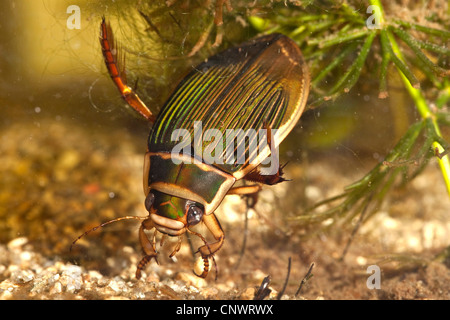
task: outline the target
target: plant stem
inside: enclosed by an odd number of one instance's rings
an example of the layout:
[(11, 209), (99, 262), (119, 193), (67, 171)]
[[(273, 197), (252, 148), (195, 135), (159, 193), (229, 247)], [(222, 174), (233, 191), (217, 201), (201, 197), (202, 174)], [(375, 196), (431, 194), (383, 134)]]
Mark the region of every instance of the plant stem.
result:
[[(437, 122), (436, 117), (429, 107), (420, 89), (414, 87), (396, 63), (397, 69), (407, 90), (412, 98), (422, 118), (424, 119), (431, 118), (435, 132), (438, 137), (442, 137), (439, 126)], [(400, 61), (404, 62), (405, 60), (399, 47), (390, 31), (384, 24), (385, 22), (384, 10), (380, 0), (370, 0), (370, 5), (377, 5), (380, 10), (380, 23), (387, 35), (393, 51), (393, 53)], [(444, 179), (448, 194), (450, 195), (450, 163), (448, 155), (446, 155), (441, 158), (437, 157), (440, 168)], [(444, 149), (439, 142), (435, 141), (432, 144), (432, 148), (440, 153), (444, 152)]]

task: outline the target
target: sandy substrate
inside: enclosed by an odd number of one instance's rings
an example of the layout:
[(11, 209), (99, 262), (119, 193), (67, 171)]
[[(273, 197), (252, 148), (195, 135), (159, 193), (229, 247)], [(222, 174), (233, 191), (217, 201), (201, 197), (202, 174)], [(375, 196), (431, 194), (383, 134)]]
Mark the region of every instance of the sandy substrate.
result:
[[(216, 256), (218, 276), (216, 281), (214, 263), (207, 280), (193, 275), (194, 261), (186, 240), (175, 259), (168, 258), (174, 243), (168, 240), (160, 250), (160, 264), (151, 261), (140, 280), (135, 280), (134, 273), (141, 256), (137, 236), (138, 222), (122, 222), (108, 226), (84, 238), (69, 252), (70, 243), (84, 231), (104, 221), (125, 215), (145, 216), (141, 180), (143, 154), (135, 145), (145, 145), (145, 137), (137, 144), (133, 135), (122, 129), (106, 135), (101, 132), (88, 133), (70, 123), (40, 121), (38, 125), (28, 125), (25, 132), (19, 123), (2, 129), (1, 172), (3, 182), (1, 186), (0, 299), (252, 299), (263, 278), (270, 274), (272, 294), (265, 299), (276, 299), (286, 279), (289, 257), (292, 262), (289, 283), (281, 299), (450, 299), (450, 269), (449, 254), (444, 251), (449, 245), (450, 225), (448, 215), (450, 204), (436, 163), (432, 162), (424, 173), (403, 190), (392, 192), (388, 201), (357, 233), (344, 259), (340, 259), (352, 230), (301, 230), (291, 218), (300, 212), (305, 201), (311, 203), (339, 193), (344, 186), (359, 178), (367, 167), (357, 170), (341, 169), (327, 157), (310, 163), (307, 171), (295, 161), (288, 166), (285, 175), (294, 180), (262, 191), (256, 211), (250, 211), (245, 251), (238, 266), (243, 241), (245, 202), (237, 196), (230, 196), (216, 213), (227, 235), (224, 247)], [(370, 289), (366, 282), (372, 274), (367, 268), (374, 265), (379, 267), (380, 289)], [(294, 294), (313, 261), (313, 277), (308, 280), (298, 296)], [(192, 238), (194, 249), (202, 244)]]

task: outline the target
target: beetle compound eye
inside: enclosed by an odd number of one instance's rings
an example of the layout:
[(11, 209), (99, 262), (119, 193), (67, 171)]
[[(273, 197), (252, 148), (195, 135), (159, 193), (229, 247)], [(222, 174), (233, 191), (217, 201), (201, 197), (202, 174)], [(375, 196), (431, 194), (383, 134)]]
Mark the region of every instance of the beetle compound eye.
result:
[(147, 211), (151, 211), (150, 210), (154, 202), (155, 197), (153, 193), (150, 192), (147, 196), (145, 200), (145, 207)]
[(187, 221), (188, 225), (195, 225), (199, 223), (202, 219), (204, 213), (202, 208), (199, 207), (195, 205), (191, 205), (188, 210), (187, 217)]

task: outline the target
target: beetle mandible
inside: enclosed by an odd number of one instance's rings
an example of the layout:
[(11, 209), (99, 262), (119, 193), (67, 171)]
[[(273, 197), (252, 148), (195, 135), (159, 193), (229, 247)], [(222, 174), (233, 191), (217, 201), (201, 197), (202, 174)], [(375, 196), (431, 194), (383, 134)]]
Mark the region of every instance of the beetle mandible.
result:
[[(280, 34), (272, 34), (260, 37), (224, 51), (208, 59), (193, 69), (178, 85), (156, 117), (127, 83), (114, 44), (111, 26), (102, 19), (101, 26), (100, 43), (108, 71), (124, 100), (144, 117), (153, 124), (148, 140), (148, 148), (145, 156), (143, 180), (147, 217), (128, 216), (108, 221), (100, 226), (124, 219), (143, 219), (139, 229), (139, 239), (144, 255), (137, 267), (136, 276), (138, 280), (146, 264), (158, 256), (155, 246), (155, 237), (157, 232), (180, 238), (170, 257), (174, 256), (180, 249), (182, 236), (186, 231), (198, 236), (205, 242), (198, 250), (204, 262), (203, 272), (199, 276), (205, 278), (209, 270), (209, 259), (223, 246), (225, 235), (214, 212), (227, 194), (256, 195), (264, 184), (272, 185), (284, 181), (282, 168), (276, 160), (276, 172), (264, 173), (261, 164), (271, 154), (297, 123), (305, 107), (309, 91), (309, 75), (306, 63), (298, 46), (289, 38)], [(195, 124), (202, 123), (201, 134), (213, 129), (224, 135), (232, 130), (260, 132), (266, 130), (265, 140), (254, 136), (247, 137), (235, 136), (230, 150), (229, 140), (224, 143), (214, 140), (216, 146), (214, 159), (225, 158), (232, 161), (207, 162), (202, 156), (208, 143), (195, 144)], [(214, 242), (208, 243), (202, 235), (190, 229), (202, 221), (214, 238)], [(181, 130), (188, 142), (181, 153), (172, 152), (179, 142), (172, 135), (177, 130)], [(251, 185), (235, 186), (238, 180), (251, 181)], [(259, 147), (257, 155), (250, 147), (253, 141)], [(244, 150), (244, 158), (234, 157), (238, 150)], [(146, 232), (155, 229), (151, 241)]]

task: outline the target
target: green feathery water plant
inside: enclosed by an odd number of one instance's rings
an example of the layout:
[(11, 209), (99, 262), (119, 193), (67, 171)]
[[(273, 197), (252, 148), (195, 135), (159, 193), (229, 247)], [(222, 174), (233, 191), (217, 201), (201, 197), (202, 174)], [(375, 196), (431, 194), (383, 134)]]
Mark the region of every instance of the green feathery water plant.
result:
[[(377, 72), (379, 84), (379, 98), (388, 98), (387, 80), (393, 65), (400, 75), (405, 89), (410, 95), (422, 119), (411, 125), (403, 137), (378, 165), (360, 180), (347, 187), (342, 194), (316, 204), (294, 219), (301, 224), (320, 223), (330, 218), (345, 217), (345, 219), (333, 219), (334, 223), (329, 226), (339, 223), (348, 223), (359, 214), (364, 213), (364, 220), (374, 213), (387, 193), (397, 180), (397, 176), (402, 177), (402, 183), (406, 183), (419, 174), (434, 155), (438, 160), (447, 190), (450, 196), (450, 164), (447, 153), (450, 149), (449, 145), (442, 136), (440, 126), (449, 126), (450, 116), (446, 108), (450, 98), (449, 68), (450, 58), (450, 51), (447, 46), (450, 34), (446, 25), (449, 21), (436, 21), (442, 25), (442, 29), (386, 16), (381, 0), (370, 0), (365, 7), (358, 2), (359, 8), (352, 6), (349, 1), (345, 1), (336, 6), (329, 5), (329, 9), (316, 11), (313, 4), (287, 17), (277, 13), (271, 18), (264, 19), (254, 16), (250, 17), (249, 21), (259, 32), (283, 32), (298, 42), (310, 63), (312, 72), (312, 107), (320, 105), (325, 101), (337, 99), (341, 95), (350, 91), (361, 78), (369, 56), (378, 57), (380, 63), (376, 66), (377, 70), (365, 71), (370, 73)], [(424, 74), (430, 86), (437, 94), (433, 97), (434, 103), (429, 102), (418, 78), (418, 74)], [(372, 24), (368, 23), (367, 8), (370, 4), (372, 11)], [(326, 205), (332, 205), (323, 211), (315, 210)]]

